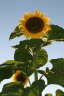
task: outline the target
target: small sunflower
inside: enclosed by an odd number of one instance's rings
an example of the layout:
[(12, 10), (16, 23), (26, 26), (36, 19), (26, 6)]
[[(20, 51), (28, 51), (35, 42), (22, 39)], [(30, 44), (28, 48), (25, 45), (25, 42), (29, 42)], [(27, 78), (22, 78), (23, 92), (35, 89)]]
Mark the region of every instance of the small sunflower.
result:
[(23, 18), (20, 19), (19, 28), (23, 31), (25, 36), (28, 38), (30, 37), (36, 39), (40, 38), (44, 36), (45, 36), (48, 31), (52, 29), (51, 28), (49, 24), (49, 18), (44, 15), (44, 14), (37, 10), (33, 13), (26, 13)]
[(14, 82), (18, 82), (16, 81), (21, 82), (25, 85), (28, 83), (28, 79), (24, 72), (23, 72), (19, 70), (17, 71), (16, 72), (16, 73), (12, 75), (12, 81)]

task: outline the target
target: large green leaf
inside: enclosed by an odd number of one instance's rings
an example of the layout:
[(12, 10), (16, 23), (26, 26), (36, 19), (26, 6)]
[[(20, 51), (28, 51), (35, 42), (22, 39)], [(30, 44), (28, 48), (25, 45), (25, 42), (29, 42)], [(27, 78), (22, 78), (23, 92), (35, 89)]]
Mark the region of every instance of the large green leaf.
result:
[[(41, 67), (45, 65), (47, 63), (48, 59), (48, 55), (46, 51), (47, 50), (41, 49), (37, 51), (37, 59), (36, 57), (37, 61), (36, 59), (37, 66), (36, 69)], [(35, 69), (34, 68), (33, 62), (30, 66), (31, 69)], [(35, 57), (34, 56), (34, 58), (35, 58)]]
[(12, 72), (13, 66), (4, 64), (5, 65), (0, 65), (0, 81), (4, 80), (2, 79), (6, 79), (10, 78), (10, 76), (14, 73)]
[(12, 32), (9, 38), (9, 40), (12, 39), (16, 38), (14, 37), (18, 37), (22, 35), (23, 35), (23, 34), (17, 25), (14, 31), (15, 32)]
[(22, 83), (17, 82), (15, 83), (11, 82), (13, 83), (5, 84), (4, 86), (1, 94), (3, 95), (4, 93), (4, 96), (22, 96), (24, 88)]
[(53, 67), (47, 74), (48, 84), (58, 84), (62, 86), (64, 86), (64, 59), (63, 58), (59, 58), (57, 59), (53, 59), (50, 61), (53, 65)]
[(28, 47), (33, 49), (34, 48), (40, 48), (42, 44), (43, 44), (47, 43), (45, 42), (41, 39), (29, 39), (31, 40), (26, 40), (20, 41), (19, 45), (16, 45), (12, 47), (15, 48), (27, 48)]
[(16, 49), (14, 56), (14, 59), (18, 61), (26, 62), (32, 60), (32, 56), (29, 51), (23, 48), (24, 49), (20, 48), (22, 49), (18, 48), (20, 49)]
[[(31, 61), (32, 63), (33, 59), (33, 56), (29, 53), (31, 52), (30, 49), (31, 48), (33, 52), (34, 48), (36, 50), (38, 50), (38, 66), (37, 67), (43, 66), (43, 65), (47, 63), (48, 57), (48, 56), (47, 52), (43, 49), (40, 48), (41, 46), (40, 45), (44, 44), (42, 40), (43, 39), (36, 39), (38, 40), (34, 39), (29, 39), (31, 40), (27, 40), (21, 41), (19, 45), (14, 46), (12, 47), (17, 48), (14, 55), (14, 59), (18, 61), (24, 61), (22, 62)], [(40, 49), (36, 49), (39, 47)]]
[(24, 88), (22, 84), (23, 83), (17, 83), (19, 82), (15, 83), (11, 83), (4, 85), (3, 89), (0, 95), (1, 96), (36, 96), (34, 92), (31, 88), (32, 87), (28, 87)]
[(64, 41), (64, 29), (62, 27), (55, 25), (51, 25), (51, 29), (53, 29), (49, 32), (48, 33), (48, 40), (49, 40), (62, 41)]
[(57, 90), (56, 92), (56, 96), (64, 96), (64, 92), (60, 90)]
[(46, 51), (47, 50), (41, 49), (38, 51), (38, 67), (41, 66), (42, 66), (47, 63), (48, 59), (48, 55)]
[(20, 69), (20, 65), (21, 66), (25, 63), (13, 60), (8, 60), (1, 65), (0, 66), (0, 81), (4, 80), (2, 79), (7, 79), (11, 77), (12, 75), (13, 73), (14, 75), (15, 70), (16, 70)]
[(27, 76), (30, 76), (33, 72), (34, 71), (30, 69), (31, 62), (23, 62), (12, 60), (8, 60), (1, 65), (4, 66), (2, 65), (8, 66), (6, 65), (12, 66), (12, 71), (11, 69), (12, 73), (18, 70), (20, 70), (27, 74)]
[(33, 72), (34, 71), (30, 69), (30, 63), (28, 62), (23, 62), (12, 60), (8, 60), (1, 65), (0, 66), (0, 81), (2, 81), (4, 79), (8, 79), (9, 78), (18, 70), (25, 72), (27, 76), (30, 76)]
[(33, 89), (34, 93), (39, 94), (36, 96), (40, 96), (41, 95), (43, 90), (44, 90), (45, 86), (45, 82), (42, 80), (38, 80), (34, 82), (33, 81), (31, 88)]

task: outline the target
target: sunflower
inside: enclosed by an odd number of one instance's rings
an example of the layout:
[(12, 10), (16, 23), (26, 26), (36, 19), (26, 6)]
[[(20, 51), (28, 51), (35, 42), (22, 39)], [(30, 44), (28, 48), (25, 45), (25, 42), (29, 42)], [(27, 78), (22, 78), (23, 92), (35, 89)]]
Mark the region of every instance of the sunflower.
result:
[(27, 77), (25, 73), (19, 70), (17, 71), (16, 72), (16, 73), (12, 75), (12, 81), (15, 82), (22, 82), (25, 86), (27, 84), (29, 79)]
[(32, 38), (37, 39), (42, 37), (46, 35), (49, 30), (51, 30), (51, 28), (49, 24), (49, 18), (47, 17), (41, 12), (37, 10), (33, 13), (29, 13), (31, 12), (24, 14), (24, 15), (20, 20), (19, 26), (20, 30), (21, 30), (25, 33), (24, 34), (28, 39), (29, 37)]

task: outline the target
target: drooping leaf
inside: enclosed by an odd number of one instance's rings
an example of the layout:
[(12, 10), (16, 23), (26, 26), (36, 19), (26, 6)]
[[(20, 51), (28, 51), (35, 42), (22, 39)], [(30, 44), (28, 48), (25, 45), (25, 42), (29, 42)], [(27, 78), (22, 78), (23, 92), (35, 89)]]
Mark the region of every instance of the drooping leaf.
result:
[(34, 49), (32, 48), (38, 47), (36, 48), (41, 47), (41, 45), (45, 43), (42, 39), (29, 39), (31, 40), (26, 40), (20, 41), (19, 45), (16, 45), (12, 47), (15, 48), (23, 48), (28, 47)]
[(11, 82), (13, 83), (5, 84), (1, 93), (3, 95), (4, 93), (4, 96), (22, 96), (24, 87), (23, 88), (23, 84), (18, 82)]
[(56, 96), (64, 96), (64, 92), (60, 90), (57, 90), (56, 92)]
[(22, 35), (23, 35), (23, 34), (17, 25), (14, 31), (15, 32), (12, 32), (9, 38), (9, 40), (12, 39), (16, 38), (14, 37), (18, 37)]
[(4, 80), (2, 79), (6, 79), (10, 78), (10, 76), (14, 73), (12, 72), (13, 66), (8, 65), (4, 64), (5, 65), (0, 65), (0, 81)]
[(24, 62), (17, 61), (13, 60), (7, 60), (7, 61), (0, 65), (0, 81), (4, 80), (2, 79), (7, 79), (11, 77), (12, 75), (12, 73), (13, 75), (15, 71), (23, 68), (20, 68), (23, 66)]
[(64, 86), (64, 59), (63, 58), (59, 58), (57, 59), (53, 59), (50, 61), (53, 65), (53, 67), (47, 74), (48, 84), (58, 84), (62, 86)]
[(51, 29), (53, 29), (49, 32), (48, 33), (48, 40), (60, 41), (64, 41), (64, 29), (62, 27), (55, 25), (51, 25)]
[(25, 72), (27, 76), (30, 76), (33, 72), (34, 71), (30, 69), (30, 63), (28, 62), (23, 62), (12, 60), (8, 60), (1, 65), (0, 66), (0, 82), (4, 79), (8, 79), (9, 78), (18, 70)]

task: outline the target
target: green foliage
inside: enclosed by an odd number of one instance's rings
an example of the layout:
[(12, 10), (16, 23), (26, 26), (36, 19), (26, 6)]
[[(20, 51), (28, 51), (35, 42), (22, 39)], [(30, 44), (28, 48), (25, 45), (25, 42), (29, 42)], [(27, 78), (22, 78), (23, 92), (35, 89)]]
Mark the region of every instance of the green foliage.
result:
[[(27, 77), (31, 76), (34, 73), (34, 81), (31, 85), (30, 79), (29, 82), (30, 86), (24, 87), (24, 85), (20, 82), (11, 83), (4, 85), (2, 92), (1, 91), (0, 96), (42, 96), (42, 93), (45, 88), (46, 88), (45, 81), (46, 80), (42, 80), (42, 76), (45, 76), (47, 78), (48, 84), (58, 84), (64, 87), (64, 59), (62, 58), (54, 59), (50, 60), (50, 63), (52, 63), (53, 67), (50, 71), (48, 67), (47, 67), (45, 71), (41, 70), (40, 71), (40, 67), (44, 66), (47, 63), (48, 59), (48, 55), (45, 49), (45, 45), (46, 46), (50, 45), (53, 41), (64, 41), (64, 29), (59, 26), (55, 25), (51, 25), (51, 29), (52, 29), (47, 35), (40, 39), (32, 39), (20, 41), (20, 43), (18, 45), (12, 46), (15, 50), (14, 56), (14, 60), (8, 60), (2, 64), (0, 66), (0, 83), (3, 79), (7, 79), (11, 77), (15, 72), (19, 70), (25, 73)], [(17, 26), (14, 31), (15, 32), (12, 32), (9, 39), (13, 39), (17, 37), (22, 36), (23, 34), (22, 30), (20, 30), (18, 26)], [(56, 92), (56, 96), (64, 96), (64, 92), (60, 91), (62, 90), (57, 90)], [(51, 95), (53, 94), (49, 93), (44, 96), (53, 96)], [(41, 75), (41, 76), (38, 80), (38, 73), (42, 74)], [(36, 76), (37, 78), (36, 80), (35, 78)]]
[(14, 56), (14, 58), (15, 60), (24, 62), (31, 61), (32, 60), (32, 56), (28, 50), (24, 49), (16, 49)]
[(22, 93), (22, 90), (20, 90), (24, 88), (24, 87), (22, 83), (16, 82), (11, 82), (13, 83), (5, 84), (2, 91), (4, 93), (8, 93), (12, 92), (13, 93), (18, 92)]
[(24, 63), (26, 62), (22, 62), (13, 60), (9, 60), (5, 62), (1, 65), (0, 66), (0, 81), (4, 80), (2, 79), (7, 79), (11, 77), (17, 70), (18, 70), (25, 72), (29, 77), (33, 72), (33, 70), (30, 70), (30, 63), (28, 62)]
[(23, 84), (19, 82), (13, 83), (11, 83), (4, 85), (3, 89), (1, 93), (1, 96), (4, 96), (2, 95), (7, 96), (11, 96), (9, 95), (14, 96), (35, 96), (37, 95), (35, 94), (40, 94), (36, 96), (41, 96), (40, 95), (41, 93), (45, 87), (45, 84), (43, 80), (38, 80), (37, 82), (33, 82), (31, 86), (32, 87), (28, 87), (24, 88)]
[(13, 74), (14, 74), (16, 70), (21, 69), (20, 66), (21, 66), (25, 63), (13, 60), (7, 60), (7, 61), (0, 65), (0, 81), (4, 80), (2, 79), (7, 79), (11, 77), (12, 75)]
[[(36, 48), (40, 48), (42, 44), (43, 45), (45, 43), (47, 42), (45, 42), (41, 39), (29, 39), (31, 40), (26, 40), (20, 41), (19, 45), (12, 46), (15, 48), (29, 48), (33, 49)], [(39, 46), (38, 47), (38, 45), (39, 45)]]
[(2, 64), (4, 65), (0, 65), (0, 81), (4, 80), (2, 79), (6, 79), (11, 78), (9, 77), (13, 74), (12, 71), (13, 67), (10, 65)]
[(51, 95), (53, 94), (49, 93), (44, 96), (53, 96)]
[(42, 49), (38, 51), (38, 66), (42, 66), (46, 64), (48, 60), (48, 56), (47, 52), (43, 49)]
[(14, 31), (15, 32), (12, 32), (9, 38), (9, 40), (12, 39), (16, 38), (14, 37), (18, 37), (24, 34), (20, 31), (20, 30), (18, 26), (17, 26)]
[(56, 96), (64, 96), (64, 92), (60, 90), (57, 90), (56, 92)]
[(22, 83), (16, 82), (17, 83), (11, 82), (13, 83), (6, 84), (4, 85), (1, 95), (5, 94), (3, 95), (5, 96), (19, 96), (23, 95), (23, 91), (24, 87)]
[(50, 61), (53, 65), (53, 68), (49, 71), (47, 75), (48, 83), (49, 84), (58, 84), (64, 86), (64, 59), (62, 58), (58, 58), (60, 59), (53, 59)]
[(49, 33), (48, 31), (48, 35), (46, 36), (48, 36), (48, 40), (50, 40), (54, 41), (52, 40), (57, 41), (64, 41), (64, 29), (59, 26), (55, 25), (51, 25), (51, 29), (52, 29)]
[(38, 80), (34, 82), (33, 81), (31, 88), (32, 86), (32, 88), (34, 92), (39, 94), (44, 90), (45, 86), (45, 82), (42, 80)]
[[(31, 68), (33, 68), (33, 51), (38, 49), (38, 61), (37, 68), (41, 67), (42, 66), (47, 63), (48, 59), (48, 55), (46, 51), (45, 50), (40, 48), (43, 43), (44, 42), (40, 39), (35, 40), (37, 39), (29, 39), (31, 40), (27, 40), (21, 41), (19, 45), (14, 46), (12, 47), (16, 48), (14, 56), (14, 59), (18, 61), (27, 62), (31, 62), (31, 66), (30, 64)], [(38, 47), (38, 45), (39, 45), (39, 46)]]

